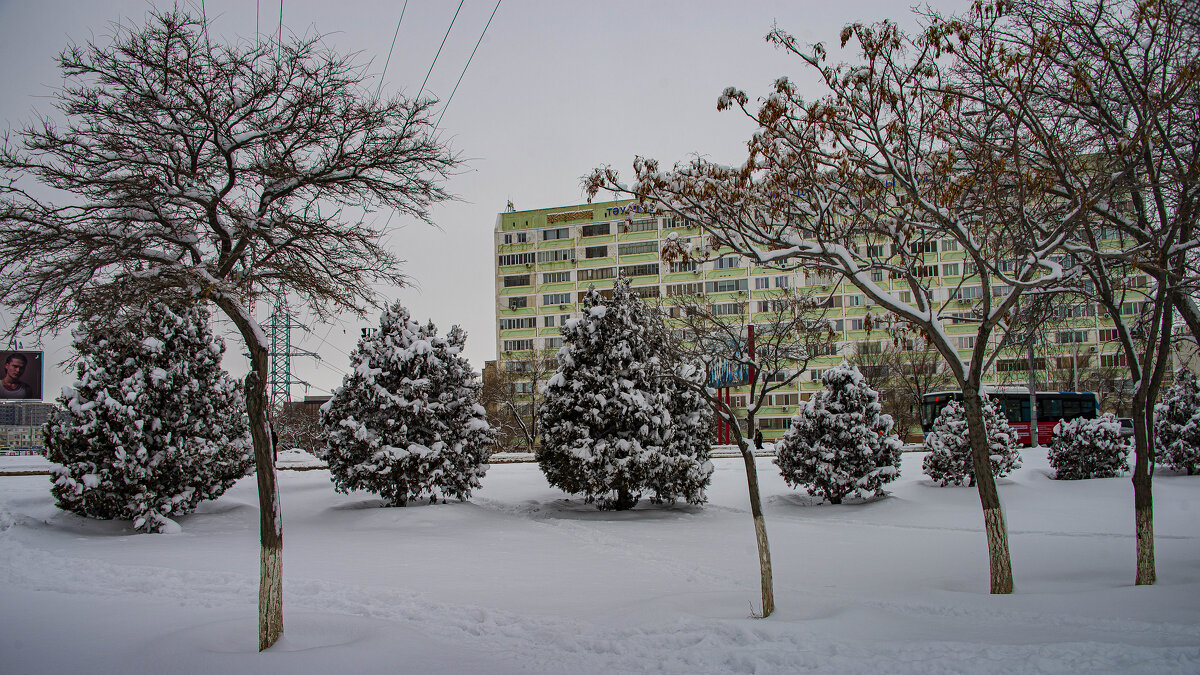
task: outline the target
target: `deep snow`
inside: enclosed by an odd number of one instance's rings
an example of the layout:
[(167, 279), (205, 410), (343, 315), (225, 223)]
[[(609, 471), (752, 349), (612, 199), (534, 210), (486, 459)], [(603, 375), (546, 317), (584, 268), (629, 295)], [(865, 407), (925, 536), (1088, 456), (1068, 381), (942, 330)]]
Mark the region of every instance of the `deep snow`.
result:
[[(534, 463), (494, 465), (470, 502), (386, 508), (368, 493), (336, 494), (325, 471), (280, 471), (285, 543), (285, 638), (266, 654), (255, 653), (258, 522), (254, 478), (243, 479), (224, 496), (179, 519), (181, 534), (134, 535), (128, 523), (85, 520), (54, 508), (46, 476), (0, 476), (0, 671), (7, 673), (372, 673), (823, 672), (827, 673), (1200, 672), (1200, 479), (1160, 470), (1155, 479), (1158, 585), (1134, 588), (1132, 490), (1128, 477), (1070, 482), (1050, 481), (1044, 449), (1022, 451), (1024, 467), (999, 482), (1009, 522), (1017, 589), (1010, 597), (989, 596), (982, 519), (974, 488), (936, 487), (919, 471), (923, 453), (904, 453), (901, 476), (881, 499), (831, 507), (787, 487), (768, 458), (758, 460), (774, 563), (777, 613), (764, 621), (748, 616), (759, 603), (755, 547), (741, 460), (718, 458), (708, 505), (659, 507), (644, 502), (631, 512), (601, 512), (548, 486)], [(29, 458), (2, 458), (29, 466)]]

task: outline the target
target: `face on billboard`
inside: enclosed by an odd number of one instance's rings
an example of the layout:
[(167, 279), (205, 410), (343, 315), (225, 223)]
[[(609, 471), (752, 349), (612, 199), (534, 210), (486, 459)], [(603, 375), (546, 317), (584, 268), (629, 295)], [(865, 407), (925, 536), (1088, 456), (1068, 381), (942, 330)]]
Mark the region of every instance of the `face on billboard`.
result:
[(18, 351), (0, 352), (3, 356), (3, 368), (0, 372), (0, 400), (42, 400), (42, 352)]

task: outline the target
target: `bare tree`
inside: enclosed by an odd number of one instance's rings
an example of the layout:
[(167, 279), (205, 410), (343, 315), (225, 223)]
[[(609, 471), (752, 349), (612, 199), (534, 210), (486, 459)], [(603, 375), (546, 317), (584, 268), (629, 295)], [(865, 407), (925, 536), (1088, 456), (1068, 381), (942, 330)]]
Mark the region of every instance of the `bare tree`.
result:
[(503, 360), (504, 369), (496, 374), (495, 379), (484, 386), (481, 395), (485, 408), (489, 410), (489, 422), (497, 432), (497, 445), (501, 448), (507, 450), (520, 446), (527, 452), (533, 453), (539, 441), (538, 414), (546, 378), (556, 370), (556, 362), (553, 356), (531, 353), (523, 357)]
[[(1166, 372), (1176, 311), (1194, 336), (1200, 336), (1200, 314), (1195, 305), (1196, 274), (1190, 263), (1200, 242), (1195, 230), (1200, 201), (1200, 45), (1194, 4), (1177, 0), (1082, 0), (1066, 3), (1022, 1), (978, 5), (972, 18), (945, 20), (935, 16), (932, 30), (948, 38), (947, 45), (958, 49), (962, 93), (985, 107), (989, 102), (975, 90), (986, 81), (993, 96), (1005, 91), (1008, 119), (1033, 141), (1014, 148), (1051, 197), (1078, 205), (1091, 220), (1070, 242), (1068, 263), (1079, 262), (1090, 284), (1084, 291), (1104, 307), (1121, 344), (1130, 373), (1135, 444), (1133, 481), (1137, 559), (1136, 584), (1155, 582), (1152, 491), (1153, 444), (1153, 405)], [(1128, 280), (1142, 273), (1149, 277), (1143, 300), (1129, 300)], [(1010, 76), (1019, 73), (1036, 73), (1017, 82)]]
[(319, 454), (324, 444), (324, 434), (319, 424), (318, 405), (298, 402), (286, 402), (273, 407), (269, 416), (271, 429), (277, 436), (277, 445), (284, 447), (298, 448), (314, 454)]
[(430, 204), (450, 198), (440, 185), (459, 162), (432, 134), (431, 100), (377, 99), (365, 88), (365, 71), (347, 57), (326, 50), (319, 35), (280, 42), (215, 43), (205, 24), (179, 10), (151, 13), (145, 26), (116, 25), (108, 42), (68, 46), (57, 59), (65, 80), (55, 103), (66, 122), (46, 118), (5, 138), (0, 164), (5, 179), (0, 190), (0, 295), (14, 317), (12, 330), (56, 331), (87, 317), (112, 312), (133, 299), (166, 296), (216, 304), (237, 329), (249, 352), (251, 368), (244, 385), (256, 458), (261, 538), (259, 647), (269, 648), (282, 633), (282, 530), (265, 395), (269, 345), (251, 309), (262, 291), (280, 289), (297, 297), (321, 318), (346, 309), (362, 314), (375, 296), (375, 285), (402, 283), (398, 258), (382, 244), (383, 228), (352, 215), (380, 207), (428, 221)]
[(899, 325), (885, 332), (877, 341), (857, 343), (871, 347), (856, 348), (846, 359), (857, 366), (870, 386), (880, 392), (883, 411), (891, 416), (902, 439), (907, 442), (910, 430), (921, 423), (921, 408), (925, 394), (946, 386), (949, 382), (939, 366), (943, 361), (938, 352), (930, 349), (923, 338), (903, 325)]
[[(944, 37), (925, 33), (913, 38), (886, 22), (875, 26), (853, 25), (843, 30), (842, 43), (856, 41), (860, 59), (852, 65), (828, 66), (822, 45), (805, 50), (786, 32), (775, 28), (767, 39), (800, 58), (819, 78), (827, 96), (807, 102), (787, 77), (777, 79), (772, 94), (752, 111), (746, 93), (730, 88), (718, 99), (718, 109), (737, 108), (758, 125), (743, 165), (729, 168), (698, 158), (664, 172), (654, 159), (635, 159), (636, 184), (626, 188), (612, 169), (599, 169), (584, 181), (592, 194), (602, 189), (628, 192), (700, 223), (718, 242), (763, 265), (805, 269), (846, 282), (845, 293), (866, 296), (873, 304), (913, 326), (943, 358), (966, 403), (973, 462), (989, 550), (991, 592), (1012, 592), (1011, 560), (1001, 502), (989, 464), (980, 393), (988, 367), (998, 354), (993, 345), (1007, 329), (1006, 317), (1022, 295), (1069, 289), (1070, 276), (1054, 257), (1081, 219), (1079, 202), (1049, 197), (1037, 187), (1044, 181), (1007, 148), (1027, 142), (1023, 131), (1006, 116), (1008, 94), (994, 86), (984, 95), (977, 88), (969, 98), (949, 88), (955, 57), (943, 49)], [(931, 254), (947, 245), (962, 253), (957, 284), (947, 293), (939, 279), (945, 273)], [(962, 337), (944, 329), (958, 320), (975, 326), (969, 358), (958, 355)], [(982, 96), (991, 107), (980, 109), (974, 96)]]
[[(743, 458), (760, 565), (760, 582), (763, 619), (774, 612), (772, 570), (768, 538), (763, 513), (752, 439), (758, 414), (769, 402), (773, 393), (783, 389), (792, 389), (814, 358), (834, 353), (833, 333), (818, 300), (783, 289), (772, 293), (771, 297), (750, 301), (764, 305), (747, 307), (745, 301), (736, 301), (741, 311), (717, 314), (712, 299), (702, 294), (668, 297), (663, 305), (664, 334), (675, 333), (670, 345), (674, 360), (681, 362), (703, 362), (710, 371), (706, 387), (680, 377), (676, 382), (696, 389), (730, 430)], [(745, 389), (745, 405), (728, 400), (719, 395), (719, 386)], [(680, 252), (667, 249), (665, 257), (671, 259)], [(738, 409), (745, 407), (745, 416), (739, 418)]]

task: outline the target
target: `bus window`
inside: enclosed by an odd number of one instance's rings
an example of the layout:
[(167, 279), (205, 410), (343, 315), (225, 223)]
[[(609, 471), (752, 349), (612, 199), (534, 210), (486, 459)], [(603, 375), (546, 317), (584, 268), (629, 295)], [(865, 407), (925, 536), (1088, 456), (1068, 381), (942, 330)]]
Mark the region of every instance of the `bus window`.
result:
[[(1012, 422), (1029, 421), (1026, 419), (1022, 419), (1022, 403), (1019, 399), (1011, 398), (1004, 399), (1004, 411), (1008, 421)], [(1023, 408), (1027, 411), (1028, 405), (1027, 400)]]
[(1077, 418), (1081, 415), (1080, 404), (1079, 400), (1067, 398), (1062, 401), (1062, 416), (1064, 420), (1071, 420)]
[(1096, 404), (1095, 399), (1091, 397), (1087, 397), (1080, 401), (1081, 407), (1081, 416), (1088, 418), (1096, 418)]
[(1062, 420), (1062, 403), (1061, 399), (1054, 398), (1038, 399), (1038, 404), (1039, 414), (1038, 421), (1043, 422), (1056, 422)]

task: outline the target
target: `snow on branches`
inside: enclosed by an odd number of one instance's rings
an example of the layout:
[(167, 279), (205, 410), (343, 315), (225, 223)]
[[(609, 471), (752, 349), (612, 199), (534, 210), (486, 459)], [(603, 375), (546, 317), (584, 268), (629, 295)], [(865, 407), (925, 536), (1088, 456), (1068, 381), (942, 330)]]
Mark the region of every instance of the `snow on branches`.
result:
[(1114, 415), (1107, 413), (1093, 419), (1079, 418), (1068, 421), (1061, 421), (1054, 427), (1054, 435), (1048, 455), (1049, 464), (1055, 471), (1055, 480), (1073, 480), (1114, 477), (1119, 476), (1128, 469), (1127, 457), (1130, 447), (1129, 441), (1121, 435), (1121, 425)]
[(881, 412), (878, 393), (869, 387), (857, 367), (843, 363), (821, 375), (825, 390), (817, 392), (793, 417), (790, 429), (776, 445), (776, 461), (785, 480), (791, 486), (799, 486), (836, 504), (852, 494), (861, 498), (883, 494), (883, 485), (899, 477), (901, 440), (891, 432), (892, 418)]
[(364, 336), (351, 356), (352, 371), (321, 410), (320, 420), (329, 437), (324, 455), (336, 489), (341, 492), (359, 489), (377, 493), (390, 505), (402, 505), (426, 495), (431, 499), (468, 498), (484, 476), (492, 435), (483, 407), (477, 403), (479, 384), (462, 352), (467, 335), (456, 325), (442, 338), (431, 321), (423, 325), (410, 317), (408, 310), (397, 302), (383, 312), (378, 331)]
[(207, 329), (208, 313), (195, 308), (173, 310), (158, 303), (132, 309), (109, 321), (96, 320), (83, 325), (76, 333), (73, 345), (79, 356), (75, 388), (65, 388), (58, 400), (61, 406), (45, 425), (47, 456), (55, 464), (52, 491), (59, 507), (86, 517), (129, 519), (137, 530), (155, 532), (178, 529), (172, 518), (191, 512), (201, 500), (217, 498), (252, 467), (250, 436), (242, 414), (243, 400), (237, 384), (219, 368), (225, 344)]
[[(963, 404), (958, 401), (950, 401), (935, 420), (931, 431), (925, 436), (925, 447), (928, 453), (922, 464), (923, 472), (940, 485), (961, 484), (965, 481), (974, 486), (976, 478), (971, 453), (967, 420)], [(994, 477), (1002, 477), (1021, 466), (1020, 456), (1012, 433), (1004, 416), (997, 405), (985, 396), (982, 413), (989, 451), (989, 463)]]
[(558, 369), (546, 386), (539, 420), (544, 439), (536, 457), (550, 484), (571, 493), (582, 493), (588, 503), (596, 502), (601, 509), (627, 509), (635, 505), (645, 491), (655, 503), (683, 500), (694, 504), (703, 503), (713, 469), (708, 457), (712, 420), (700, 393), (671, 377), (672, 373), (694, 385), (703, 381), (704, 371), (693, 364), (670, 362), (664, 338), (643, 302), (629, 290), (629, 282), (621, 277), (614, 286), (611, 298), (605, 298), (592, 286), (583, 300), (583, 318), (569, 320), (562, 328), (564, 344), (558, 355)]
[(1159, 458), (1173, 469), (1193, 476), (1200, 467), (1200, 386), (1195, 375), (1187, 369), (1181, 369), (1176, 374), (1173, 386), (1165, 393), (1155, 409), (1155, 431), (1159, 447)]

